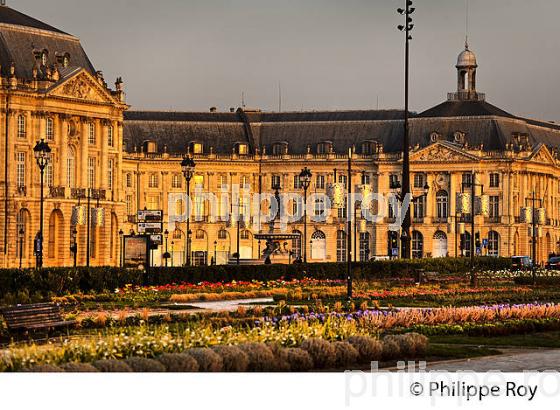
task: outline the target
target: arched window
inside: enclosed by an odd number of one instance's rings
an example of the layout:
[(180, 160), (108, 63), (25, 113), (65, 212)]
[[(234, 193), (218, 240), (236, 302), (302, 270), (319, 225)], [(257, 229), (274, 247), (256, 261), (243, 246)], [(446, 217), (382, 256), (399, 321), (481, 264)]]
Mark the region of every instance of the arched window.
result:
[(18, 240), (17, 253), (17, 257), (25, 260), (29, 254), (30, 236), (30, 220), (31, 216), (28, 210), (24, 208), (21, 208), (17, 215), (17, 236)]
[(423, 258), (423, 236), (420, 232), (416, 231), (415, 230), (412, 234), (412, 257), (415, 259), (419, 259)]
[(442, 220), (447, 219), (449, 215), (449, 197), (447, 191), (441, 190), (436, 194), (437, 214), (437, 219)]
[(65, 54), (63, 58), (63, 64), (62, 64), (64, 68), (67, 68), (70, 64), (70, 56), (69, 54)]
[(359, 250), (360, 248), (360, 261), (365, 262), (367, 262), (370, 258), (370, 248), (369, 250), (370, 244), (370, 234), (367, 232), (361, 232), (360, 235)]
[(225, 229), (221, 229), (218, 233), (218, 239), (223, 240), (227, 240), (228, 236), (228, 234), (226, 230)]
[(48, 64), (48, 51), (46, 50), (44, 50), (41, 55), (41, 62), (42, 66), (47, 66)]
[(337, 261), (340, 262), (346, 262), (347, 260), (347, 237), (346, 232), (339, 230), (337, 233)]
[(196, 233), (195, 239), (200, 240), (202, 240), (206, 238), (206, 232), (203, 230), (197, 230)]
[(18, 126), (18, 134), (17, 134), (19, 138), (26, 138), (26, 120), (25, 115), (22, 114), (18, 116), (17, 124)]
[(53, 119), (49, 117), (50, 118), (46, 118), (46, 139), (52, 141), (54, 138), (54, 123)]
[(183, 237), (183, 232), (179, 229), (175, 229), (173, 232), (173, 239), (178, 240), (182, 239)]
[(312, 236), (311, 245), (311, 259), (316, 260), (326, 260), (326, 235), (321, 231), (315, 231)]
[(66, 170), (67, 172), (66, 179), (66, 183), (67, 187), (72, 188), (76, 188), (76, 177), (75, 179), (76, 171), (76, 166), (75, 151), (73, 147), (69, 146), (68, 148)]
[(499, 256), (499, 249), (500, 235), (496, 232), (491, 230), (488, 234), (488, 256), (497, 257)]
[(300, 236), (297, 238), (292, 239), (292, 251), (294, 255), (294, 259), (302, 256), (302, 234), (299, 230), (295, 230), (292, 233)]

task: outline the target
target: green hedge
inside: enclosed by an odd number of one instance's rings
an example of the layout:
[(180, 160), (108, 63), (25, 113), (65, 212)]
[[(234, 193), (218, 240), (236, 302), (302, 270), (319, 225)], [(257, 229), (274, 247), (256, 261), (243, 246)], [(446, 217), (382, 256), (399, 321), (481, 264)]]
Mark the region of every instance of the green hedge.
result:
[[(83, 268), (46, 268), (42, 270), (26, 270), (8, 269), (0, 270), (0, 300), (9, 294), (14, 295), (20, 293), (50, 295), (62, 295), (71, 293), (113, 290), (126, 284), (141, 285), (163, 285), (172, 283), (227, 282), (232, 281), (271, 280), (310, 277), (318, 279), (344, 279), (346, 275), (346, 263), (324, 263), (322, 264), (292, 265), (242, 266), (221, 266), (154, 268), (148, 272), (109, 267)], [(426, 259), (409, 261), (395, 260), (353, 264), (354, 279), (359, 280), (372, 280), (394, 278), (410, 278), (415, 276), (418, 269), (436, 272), (445, 275), (462, 275), (470, 271), (470, 259)], [(476, 263), (478, 270), (497, 270), (506, 269), (511, 266), (509, 259), (489, 258), (477, 258)]]

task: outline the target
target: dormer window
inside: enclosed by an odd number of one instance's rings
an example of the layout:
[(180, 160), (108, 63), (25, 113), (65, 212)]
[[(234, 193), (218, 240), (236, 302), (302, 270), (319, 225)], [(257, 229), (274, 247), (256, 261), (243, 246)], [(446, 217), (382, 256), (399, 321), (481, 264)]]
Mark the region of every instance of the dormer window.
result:
[(326, 141), (319, 143), (317, 146), (317, 154), (326, 154), (332, 151), (332, 142), (328, 141)]
[(43, 52), (41, 54), (41, 62), (42, 66), (47, 66), (48, 64), (48, 52), (47, 50), (43, 50)]
[(62, 65), (65, 68), (69, 67), (70, 63), (70, 56), (69, 54), (65, 54), (63, 58)]
[(377, 149), (377, 142), (373, 141), (365, 141), (364, 143), (363, 141), (361, 148), (363, 156), (364, 155), (372, 155), (376, 153)]
[(198, 155), (203, 154), (203, 144), (199, 142), (192, 142), (190, 145), (190, 150), (193, 154)]
[(465, 133), (460, 131), (456, 131), (454, 134), (454, 142), (459, 144), (463, 144), (465, 141)]
[(437, 142), (440, 138), (440, 134), (439, 133), (434, 131), (430, 135), (430, 142), (433, 143)]
[(243, 143), (238, 143), (236, 146), (236, 151), (238, 155), (247, 155), (248, 153), (248, 148), (247, 144)]
[(279, 143), (275, 143), (273, 146), (273, 155), (284, 155), (288, 153), (288, 143), (286, 142), (283, 142)]

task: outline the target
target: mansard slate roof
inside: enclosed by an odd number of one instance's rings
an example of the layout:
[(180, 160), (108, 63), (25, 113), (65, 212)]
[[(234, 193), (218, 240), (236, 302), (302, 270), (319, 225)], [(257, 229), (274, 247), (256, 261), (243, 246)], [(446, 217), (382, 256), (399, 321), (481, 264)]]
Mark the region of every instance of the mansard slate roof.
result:
[(34, 51), (48, 50), (48, 65), (52, 66), (57, 62), (56, 58), (67, 53), (70, 57), (70, 66), (75, 67), (81, 67), (94, 74), (95, 70), (92, 64), (81, 45), (79, 39), (49, 25), (12, 9), (7, 6), (0, 6), (0, 63), (3, 75), (7, 75), (10, 65), (15, 62), (15, 73), (18, 78), (31, 79), (33, 68), (36, 62)]
[[(273, 113), (239, 110), (234, 113), (178, 113), (130, 111), (125, 113), (125, 137), (128, 151), (133, 151), (133, 147), (140, 147), (145, 140), (157, 140), (160, 151), (165, 144), (169, 152), (184, 153), (189, 142), (196, 141), (203, 142), (205, 153), (212, 147), (215, 153), (231, 153), (235, 143), (245, 141), (252, 147), (265, 147), (269, 154), (273, 144), (287, 142), (291, 154), (304, 154), (310, 144), (312, 152), (316, 152), (317, 143), (331, 141), (335, 152), (345, 153), (353, 144), (359, 153), (364, 141), (375, 141), (383, 145), (385, 152), (396, 152), (402, 150), (403, 126), (403, 111), (395, 110), (284, 112)], [(419, 114), (411, 114), (410, 127), (411, 145), (423, 147), (431, 144), (431, 133), (439, 133), (440, 139), (452, 141), (457, 130), (465, 134), (465, 141), (471, 146), (483, 145), (485, 150), (504, 150), (514, 134), (526, 134), (530, 144), (542, 143), (550, 147), (560, 147), (560, 125), (517, 117), (484, 101), (447, 101)]]

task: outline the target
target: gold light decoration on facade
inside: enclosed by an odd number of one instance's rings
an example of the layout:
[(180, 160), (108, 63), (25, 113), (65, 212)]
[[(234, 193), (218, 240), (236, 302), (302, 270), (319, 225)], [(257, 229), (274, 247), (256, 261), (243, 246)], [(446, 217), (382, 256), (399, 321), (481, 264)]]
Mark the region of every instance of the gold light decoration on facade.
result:
[(482, 195), (478, 197), (476, 197), (476, 202), (475, 200), (476, 208), (476, 213), (477, 215), (481, 215), (485, 217), (488, 217), (490, 213), (490, 205), (489, 196), (487, 195)]
[(360, 219), (358, 223), (359, 225), (359, 232), (362, 233), (366, 233), (367, 231), (367, 220), (365, 219)]
[(522, 209), (521, 207), (520, 219), (522, 223), (526, 223), (529, 224), (533, 223), (533, 209), (530, 207), (523, 207)]
[(105, 209), (101, 208), (93, 208), (91, 211), (92, 225), (101, 227), (105, 225)]
[(71, 224), (75, 226), (82, 225), (86, 225), (87, 221), (86, 208), (85, 206), (78, 205), (80, 206), (74, 206), (72, 209)]
[(545, 225), (546, 223), (546, 210), (543, 208), (539, 208), (535, 210), (535, 214), (537, 224), (541, 225)]
[(336, 209), (340, 209), (345, 207), (345, 189), (344, 184), (340, 183), (336, 183), (332, 184), (328, 184), (327, 189), (327, 195), (331, 201), (331, 206)]
[(457, 210), (459, 213), (466, 214), (470, 214), (471, 212), (471, 195), (468, 193), (460, 193), (458, 194), (457, 195)]

